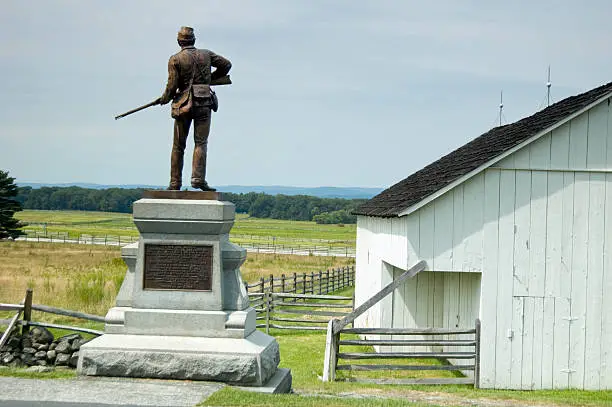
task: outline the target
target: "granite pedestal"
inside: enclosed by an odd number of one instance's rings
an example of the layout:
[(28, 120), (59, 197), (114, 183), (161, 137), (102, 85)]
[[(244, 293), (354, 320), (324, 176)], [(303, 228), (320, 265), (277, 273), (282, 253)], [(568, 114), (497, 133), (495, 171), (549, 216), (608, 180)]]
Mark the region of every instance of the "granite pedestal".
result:
[(189, 192), (182, 200), (180, 191), (173, 191), (172, 199), (166, 199), (162, 193), (135, 202), (133, 206), (134, 221), (140, 233), (139, 242), (122, 247), (122, 257), (129, 268), (116, 300), (116, 306), (110, 309), (106, 317), (105, 334), (81, 347), (77, 369), (80, 375), (202, 380), (218, 381), (236, 385), (265, 389), (271, 392), (288, 392), (291, 387), (291, 375), (288, 369), (279, 369), (280, 354), (278, 344), (274, 338), (256, 330), (256, 312), (249, 304), (249, 299), (240, 274), (240, 267), (246, 259), (246, 250), (229, 242), (229, 232), (234, 223), (235, 213), (233, 204), (217, 200), (215, 194)]

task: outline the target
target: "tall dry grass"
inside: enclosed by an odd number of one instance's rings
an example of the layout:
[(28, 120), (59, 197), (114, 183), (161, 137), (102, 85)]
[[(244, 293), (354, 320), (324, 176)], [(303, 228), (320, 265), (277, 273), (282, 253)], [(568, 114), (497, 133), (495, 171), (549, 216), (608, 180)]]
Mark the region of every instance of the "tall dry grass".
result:
[(102, 315), (112, 306), (124, 276), (126, 267), (120, 257), (120, 251), (116, 248), (100, 246), (91, 246), (25, 242), (1, 242), (0, 247), (0, 302), (16, 303), (22, 300), (26, 288), (33, 288), (33, 302), (37, 303)]
[[(26, 288), (33, 288), (33, 303), (48, 305), (100, 315), (104, 315), (114, 304), (116, 295), (120, 287), (127, 269), (120, 256), (120, 250), (116, 247), (28, 242), (0, 242), (0, 302), (9, 303), (17, 303), (23, 299)], [(241, 269), (244, 281), (252, 282), (272, 274), (276, 275), (319, 271), (334, 267), (339, 267), (353, 264), (354, 260), (349, 258), (248, 253), (246, 262)], [(34, 319), (52, 322), (63, 320), (46, 314), (40, 314)], [(8, 317), (8, 313), (0, 313), (0, 319)]]

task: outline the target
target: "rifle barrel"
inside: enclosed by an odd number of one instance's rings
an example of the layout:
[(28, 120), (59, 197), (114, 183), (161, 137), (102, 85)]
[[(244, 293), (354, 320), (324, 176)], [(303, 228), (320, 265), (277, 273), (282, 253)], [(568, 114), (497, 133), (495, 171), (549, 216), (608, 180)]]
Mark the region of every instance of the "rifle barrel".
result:
[(115, 120), (119, 119), (139, 111), (158, 104), (160, 103), (156, 100), (152, 102), (151, 102), (139, 107), (126, 112), (117, 116), (115, 116)]

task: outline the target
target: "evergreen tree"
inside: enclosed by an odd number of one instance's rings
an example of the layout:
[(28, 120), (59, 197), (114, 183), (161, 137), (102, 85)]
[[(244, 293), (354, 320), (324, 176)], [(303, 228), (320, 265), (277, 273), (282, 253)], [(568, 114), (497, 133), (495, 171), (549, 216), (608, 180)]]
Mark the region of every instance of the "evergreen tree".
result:
[(14, 182), (15, 178), (9, 177), (8, 172), (0, 171), (0, 239), (15, 238), (23, 234), (23, 232), (18, 229), (24, 225), (21, 222), (13, 217), (15, 212), (22, 210), (21, 204), (15, 199), (18, 193), (18, 188)]

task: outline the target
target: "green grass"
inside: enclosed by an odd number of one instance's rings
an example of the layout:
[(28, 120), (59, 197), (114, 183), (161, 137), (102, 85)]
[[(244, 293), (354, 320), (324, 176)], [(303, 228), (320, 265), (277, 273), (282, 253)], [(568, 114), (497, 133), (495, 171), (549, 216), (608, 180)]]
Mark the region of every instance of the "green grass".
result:
[[(236, 243), (255, 243), (264, 244), (333, 247), (355, 247), (356, 225), (319, 225), (314, 222), (251, 218), (244, 214), (237, 214), (235, 223), (231, 233), (231, 240)], [(41, 234), (65, 235), (69, 238), (75, 238), (80, 235), (91, 235), (99, 237), (112, 236), (138, 237), (138, 232), (132, 220), (132, 215), (119, 213), (86, 211), (61, 211), (25, 210), (15, 214), (18, 219), (30, 224), (23, 229)]]

